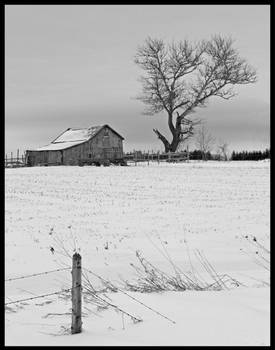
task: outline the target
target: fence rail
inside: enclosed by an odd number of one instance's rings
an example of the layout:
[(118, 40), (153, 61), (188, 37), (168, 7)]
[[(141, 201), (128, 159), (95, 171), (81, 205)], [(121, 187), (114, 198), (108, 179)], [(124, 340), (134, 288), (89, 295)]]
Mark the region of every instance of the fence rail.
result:
[(164, 161), (169, 162), (178, 162), (189, 161), (189, 153), (188, 151), (180, 152), (162, 152), (164, 153), (156, 152), (151, 152), (132, 151), (134, 152), (126, 153), (124, 155), (124, 160), (128, 162), (132, 162), (136, 163), (141, 162), (147, 162), (149, 165), (149, 162), (154, 161), (158, 162), (159, 163)]
[[(128, 153), (124, 153), (123, 156), (124, 161), (129, 162), (133, 162), (136, 164), (139, 162), (147, 162), (148, 164), (153, 161), (158, 163), (163, 162), (178, 162), (189, 161), (189, 151), (179, 152), (155, 152), (151, 151), (145, 152), (137, 151), (133, 151)], [(27, 166), (26, 156), (26, 152), (20, 153), (18, 148), (15, 156), (12, 151), (9, 156), (6, 153), (5, 158), (5, 168), (23, 167)]]
[(19, 148), (16, 153), (16, 155), (14, 155), (12, 151), (9, 158), (7, 154), (5, 156), (5, 168), (9, 168), (10, 167), (12, 168), (17, 167), (21, 167), (26, 166), (26, 153), (24, 152), (20, 154)]

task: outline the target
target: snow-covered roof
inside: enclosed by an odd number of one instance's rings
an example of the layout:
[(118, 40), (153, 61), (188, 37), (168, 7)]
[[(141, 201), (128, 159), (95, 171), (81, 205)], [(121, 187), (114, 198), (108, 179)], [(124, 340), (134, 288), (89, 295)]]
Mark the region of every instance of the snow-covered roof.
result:
[(82, 143), (86, 141), (68, 141), (68, 142), (50, 143), (49, 145), (43, 146), (39, 148), (35, 149), (32, 150), (36, 151), (42, 151), (59, 150), (66, 149), (71, 147)]
[(68, 129), (60, 135), (49, 144), (45, 146), (34, 149), (31, 150), (34, 151), (42, 151), (59, 150), (66, 149), (79, 144), (83, 143), (87, 141), (97, 134), (102, 128), (106, 126), (112, 130), (120, 137), (124, 140), (124, 138), (111, 128), (107, 125), (103, 125), (99, 126), (93, 126), (89, 128), (70, 128)]
[(70, 128), (68, 129), (53, 141), (54, 144), (62, 142), (75, 142), (80, 141), (78, 142), (83, 142), (88, 140), (98, 132), (102, 127), (103, 126), (95, 126), (87, 129), (74, 129)]
[(70, 128), (68, 129), (60, 135), (49, 144), (35, 149), (31, 149), (34, 151), (42, 151), (59, 150), (66, 149), (79, 144), (83, 143), (87, 141), (97, 133), (103, 126), (94, 126), (92, 127), (83, 129), (75, 128)]

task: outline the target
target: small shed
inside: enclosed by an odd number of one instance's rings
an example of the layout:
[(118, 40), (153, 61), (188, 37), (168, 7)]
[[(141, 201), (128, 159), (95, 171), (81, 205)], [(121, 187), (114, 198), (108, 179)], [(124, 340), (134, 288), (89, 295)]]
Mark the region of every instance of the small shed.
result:
[(118, 163), (123, 161), (123, 142), (124, 138), (107, 124), (100, 126), (93, 126), (89, 128), (69, 128), (66, 130), (48, 145), (35, 149), (26, 151), (26, 161), (29, 166), (42, 165), (82, 165), (86, 163), (89, 164), (100, 164), (108, 162)]

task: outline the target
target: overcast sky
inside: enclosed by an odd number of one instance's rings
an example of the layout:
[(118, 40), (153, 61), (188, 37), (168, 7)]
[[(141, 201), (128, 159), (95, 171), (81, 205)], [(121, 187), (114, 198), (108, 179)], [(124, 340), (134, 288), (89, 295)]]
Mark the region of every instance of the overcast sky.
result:
[(230, 101), (213, 98), (206, 109), (198, 110), (197, 117), (206, 119), (208, 128), (217, 140), (228, 141), (231, 150), (252, 149), (263, 149), (269, 146), (270, 56), (270, 7), (265, 5), (72, 5), (5, 5), (5, 137), (6, 153), (33, 148), (48, 144), (67, 128), (109, 124), (125, 138), (124, 147), (126, 151), (134, 149), (149, 150), (163, 149), (152, 130), (155, 126), (169, 137), (166, 115), (146, 116), (142, 115), (144, 108), (141, 102), (134, 98), (142, 91), (138, 78), (143, 73), (134, 63), (133, 59), (137, 48), (149, 36), (163, 39), (168, 42), (186, 39), (193, 41), (210, 38), (214, 34), (230, 35), (235, 41), (235, 46), (243, 57), (258, 70), (258, 80), (256, 84), (243, 86), (237, 89), (239, 95)]

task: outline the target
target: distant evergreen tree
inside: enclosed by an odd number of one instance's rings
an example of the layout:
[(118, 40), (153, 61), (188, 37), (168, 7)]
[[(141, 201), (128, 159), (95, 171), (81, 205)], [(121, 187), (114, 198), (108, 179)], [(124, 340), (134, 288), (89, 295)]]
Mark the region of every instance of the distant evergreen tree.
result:
[(196, 150), (195, 148), (195, 150), (189, 153), (189, 158), (193, 160), (200, 160), (204, 159), (204, 155), (202, 151), (200, 150)]
[(265, 159), (270, 158), (270, 149), (266, 149), (265, 151), (253, 151), (247, 152), (249, 151), (243, 151), (239, 152), (233, 151), (231, 156), (231, 160), (255, 160), (253, 161), (261, 160)]

